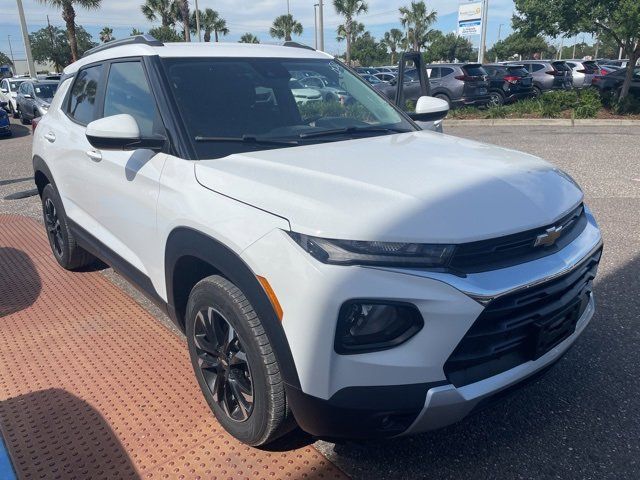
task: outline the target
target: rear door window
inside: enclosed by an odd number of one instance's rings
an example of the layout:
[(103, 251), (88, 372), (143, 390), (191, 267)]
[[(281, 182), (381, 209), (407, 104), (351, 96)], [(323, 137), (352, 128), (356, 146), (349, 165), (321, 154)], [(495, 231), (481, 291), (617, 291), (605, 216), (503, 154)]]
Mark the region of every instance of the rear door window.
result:
[(86, 125), (97, 118), (97, 98), (102, 78), (102, 73), (103, 69), (102, 65), (96, 65), (83, 69), (78, 73), (71, 90), (67, 110), (69, 116), (82, 125)]

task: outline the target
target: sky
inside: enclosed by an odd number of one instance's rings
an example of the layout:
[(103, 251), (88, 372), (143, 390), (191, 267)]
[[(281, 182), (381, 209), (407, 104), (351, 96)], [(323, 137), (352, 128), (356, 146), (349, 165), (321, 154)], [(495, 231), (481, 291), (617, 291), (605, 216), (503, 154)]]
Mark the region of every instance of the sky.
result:
[[(236, 42), (244, 32), (254, 33), (264, 43), (277, 41), (269, 36), (269, 28), (274, 18), (287, 12), (287, 0), (198, 0), (200, 9), (209, 8), (216, 10), (226, 19), (230, 34), (221, 40)], [(93, 36), (95, 41), (99, 41), (98, 33), (105, 25), (113, 28), (115, 38), (127, 37), (133, 27), (146, 31), (160, 23), (147, 21), (139, 9), (144, 0), (102, 0), (102, 7), (98, 10), (85, 10), (78, 8), (76, 23), (85, 27)], [(368, 0), (369, 12), (358, 18), (376, 38), (381, 38), (384, 32), (392, 28), (400, 28), (398, 8), (409, 4), (411, 0)], [(25, 57), (16, 0), (0, 0), (0, 51), (9, 55), (9, 34), (14, 57), (20, 59)], [(489, 0), (489, 11), (487, 35), (488, 47), (498, 39), (498, 31), (501, 25), (501, 39), (511, 32), (510, 20), (513, 12), (513, 0)], [(30, 33), (47, 25), (47, 16), (52, 25), (64, 27), (61, 12), (36, 0), (22, 0)], [(318, 0), (289, 0), (291, 14), (303, 24), (304, 34), (293, 39), (314, 46), (314, 4)], [(427, 0), (428, 7), (439, 12), (436, 28), (446, 33), (456, 30), (458, 5), (462, 0)], [(334, 11), (332, 0), (324, 0), (325, 38), (325, 50), (331, 54), (343, 53), (345, 44), (336, 42), (335, 29), (343, 21)], [(479, 37), (469, 37), (476, 46), (479, 42)], [(191, 8), (195, 8), (195, 0), (190, 0)]]

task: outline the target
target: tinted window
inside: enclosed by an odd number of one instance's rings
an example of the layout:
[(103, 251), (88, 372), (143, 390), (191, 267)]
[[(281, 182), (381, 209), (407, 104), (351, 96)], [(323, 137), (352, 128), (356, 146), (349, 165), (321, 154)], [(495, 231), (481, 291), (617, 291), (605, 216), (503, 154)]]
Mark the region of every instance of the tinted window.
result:
[(55, 94), (58, 87), (58, 83), (40, 83), (34, 85), (35, 93), (36, 97), (47, 100), (51, 100)]
[(561, 71), (571, 71), (571, 69), (566, 62), (554, 62), (553, 65), (556, 70)]
[(518, 67), (507, 67), (509, 75), (524, 76), (528, 76), (528, 72), (526, 68), (524, 67), (516, 66)]
[(10, 86), (10, 90), (13, 92), (16, 92), (21, 84), (25, 82), (21, 81), (15, 81), (13, 82), (9, 82)]
[(428, 75), (430, 79), (435, 79), (440, 78), (440, 68), (436, 67), (432, 67), (434, 68), (427, 68)]
[(20, 85), (19, 89), (19, 93), (24, 94), (28, 93), (27, 92), (27, 85), (28, 84), (24, 83)]
[(488, 75), (482, 66), (483, 65), (479, 65), (475, 64), (477, 65), (467, 65), (463, 67), (464, 72), (465, 70), (466, 75), (473, 76), (483, 76)]
[(142, 64), (137, 62), (112, 63), (109, 71), (109, 75), (105, 92), (104, 117), (121, 114), (129, 114), (136, 119), (142, 136), (150, 136), (155, 133), (159, 133), (160, 121), (155, 103)]
[(445, 77), (453, 73), (454, 73), (454, 69), (449, 67), (445, 67), (441, 68), (441, 77)]
[(85, 125), (96, 119), (96, 100), (102, 73), (102, 65), (97, 65), (81, 70), (78, 74), (71, 91), (68, 108), (68, 114), (78, 122)]
[(531, 66), (531, 70), (532, 72), (536, 72), (541, 70), (545, 68), (546, 67), (542, 64), (532, 64)]

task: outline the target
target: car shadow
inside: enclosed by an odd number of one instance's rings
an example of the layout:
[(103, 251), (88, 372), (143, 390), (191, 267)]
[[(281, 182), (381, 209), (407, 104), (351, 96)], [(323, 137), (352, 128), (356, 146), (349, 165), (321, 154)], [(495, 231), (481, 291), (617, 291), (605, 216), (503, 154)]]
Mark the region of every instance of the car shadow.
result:
[(31, 135), (31, 127), (17, 123), (12, 123), (10, 127), (10, 129), (12, 133), (12, 137), (15, 138), (19, 138)]
[(0, 318), (17, 312), (29, 307), (36, 301), (40, 294), (42, 287), (41, 280), (36, 268), (31, 259), (25, 252), (14, 248), (6, 247), (0, 248)]
[(126, 451), (107, 422), (98, 411), (85, 401), (62, 389), (55, 388), (37, 391), (14, 397), (0, 402), (0, 421), (5, 442), (18, 478), (103, 478), (136, 479), (140, 477)]

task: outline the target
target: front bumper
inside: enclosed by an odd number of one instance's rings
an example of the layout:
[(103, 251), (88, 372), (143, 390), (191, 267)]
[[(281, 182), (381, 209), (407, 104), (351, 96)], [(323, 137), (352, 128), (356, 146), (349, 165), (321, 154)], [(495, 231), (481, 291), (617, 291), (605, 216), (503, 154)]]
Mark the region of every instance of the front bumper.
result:
[[(456, 388), (444, 373), (444, 366), (460, 342), (492, 299), (558, 278), (573, 271), (600, 248), (602, 242), (600, 232), (591, 213), (586, 208), (587, 226), (575, 240), (557, 252), (537, 260), (506, 268), (461, 276), (428, 271), (356, 266), (348, 267), (322, 264), (305, 252), (284, 232), (275, 229), (242, 252), (242, 256), (256, 274), (267, 278), (284, 311), (282, 323), (299, 378), (299, 385), (287, 385), (287, 394), (294, 416), (305, 431), (323, 437), (371, 438), (378, 436), (394, 436), (438, 428), (461, 419), (488, 398), (517, 384), (556, 361), (578, 337), (593, 315), (593, 301), (591, 297), (571, 335), (537, 359), (525, 362), (499, 374)], [(333, 346), (339, 309), (345, 301), (359, 298), (375, 298), (412, 303), (419, 309), (425, 321), (425, 327), (405, 343), (384, 351), (350, 355), (337, 355)]]

